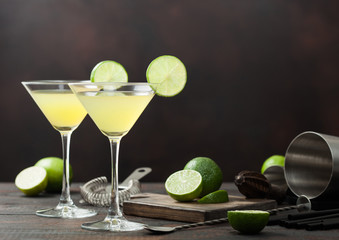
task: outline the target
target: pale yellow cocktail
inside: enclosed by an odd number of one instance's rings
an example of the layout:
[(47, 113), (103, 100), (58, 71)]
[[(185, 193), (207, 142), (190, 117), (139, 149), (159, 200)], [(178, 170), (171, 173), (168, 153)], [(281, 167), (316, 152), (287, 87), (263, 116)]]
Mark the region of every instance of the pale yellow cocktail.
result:
[(100, 130), (107, 136), (120, 136), (125, 134), (131, 129), (154, 95), (155, 94), (133, 95), (126, 95), (122, 93), (118, 92), (108, 93), (105, 92), (104, 94), (100, 93), (95, 95), (88, 93), (89, 94), (84, 93), (78, 94), (79, 99), (85, 107), (88, 113), (95, 123)]
[(155, 87), (158, 85), (151, 85), (147, 83), (106, 82), (94, 82), (90, 83), (71, 83), (69, 85), (85, 108), (90, 116), (102, 133), (108, 137), (111, 147), (111, 162), (112, 172), (111, 195), (110, 207), (107, 215), (105, 219), (101, 221), (91, 222), (82, 224), (82, 228), (89, 230), (128, 231), (134, 231), (143, 229), (145, 225), (138, 223), (129, 221), (124, 217), (119, 205), (120, 204), (118, 182), (118, 161), (120, 141), (131, 129), (135, 123), (147, 106), (155, 94)]
[(70, 167), (69, 162), (70, 140), (73, 132), (81, 123), (87, 114), (85, 109), (70, 88), (68, 84), (72, 82), (88, 82), (86, 81), (74, 81), (52, 80), (42, 80), (38, 81), (22, 82), (22, 83), (37, 105), (54, 128), (60, 133), (62, 142), (63, 165), (62, 188), (59, 203), (56, 207), (38, 210), (36, 211), (36, 215), (43, 217), (68, 218), (69, 219), (83, 218), (93, 216), (97, 214), (96, 210), (81, 208), (76, 206), (71, 198), (70, 189)]
[(36, 103), (54, 128), (58, 130), (72, 129), (77, 127), (83, 120), (87, 113), (86, 111), (73, 92), (69, 90), (37, 90), (29, 92)]

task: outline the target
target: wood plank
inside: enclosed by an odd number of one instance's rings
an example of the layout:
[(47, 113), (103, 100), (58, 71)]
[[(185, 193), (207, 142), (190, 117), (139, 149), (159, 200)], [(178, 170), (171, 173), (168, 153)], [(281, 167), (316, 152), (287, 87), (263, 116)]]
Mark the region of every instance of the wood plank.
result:
[(197, 222), (210, 220), (219, 218), (226, 217), (228, 210), (251, 209), (265, 210), (274, 208), (277, 206), (276, 201), (267, 199), (249, 199), (239, 196), (229, 196), (230, 201), (226, 203), (210, 204), (200, 204), (196, 202), (179, 202), (172, 199), (172, 198), (165, 194), (144, 193), (141, 195), (146, 197), (135, 198), (124, 202), (123, 210), (125, 214), (146, 217), (161, 219), (173, 220), (187, 222)]
[[(38, 217), (34, 213), (35, 210), (44, 206), (51, 206), (58, 200), (59, 194), (49, 195), (44, 194), (39, 197), (32, 198), (23, 196), (21, 192), (14, 186), (14, 183), (0, 183), (0, 207), (6, 211), (0, 214), (0, 240), (33, 240), (40, 240), (44, 239), (55, 240), (107, 240), (111, 239), (118, 240), (132, 240), (136, 239), (141, 240), (145, 239), (160, 240), (189, 239), (202, 240), (211, 239), (215, 240), (234, 239), (247, 239), (247, 237), (239, 234), (227, 223), (197, 227), (189, 230), (183, 230), (164, 235), (152, 234), (145, 230), (133, 232), (127, 232), (119, 233), (95, 231), (88, 231), (81, 228), (81, 224), (85, 222), (101, 220), (107, 215), (107, 208), (98, 208), (99, 215), (89, 218), (68, 220), (70, 219), (59, 219)], [(287, 239), (291, 240), (308, 239), (313, 239), (315, 232), (305, 231), (296, 231), (278, 226), (267, 226), (263, 231), (258, 238), (263, 237), (269, 239)], [(133, 216), (126, 216), (129, 220), (155, 226), (173, 226), (182, 224), (182, 222), (178, 222), (161, 219), (156, 219)], [(338, 239), (339, 229), (331, 229), (333, 230), (319, 231), (316, 232), (317, 239), (331, 240)], [(164, 190), (164, 183), (143, 183), (143, 192), (152, 192), (166, 194)], [(223, 187), (228, 190), (230, 195), (236, 195), (238, 191), (233, 183), (228, 183)], [(78, 191), (73, 191), (72, 196), (73, 200), (77, 200), (81, 199), (80, 195)], [(72, 184), (74, 189), (81, 184)]]

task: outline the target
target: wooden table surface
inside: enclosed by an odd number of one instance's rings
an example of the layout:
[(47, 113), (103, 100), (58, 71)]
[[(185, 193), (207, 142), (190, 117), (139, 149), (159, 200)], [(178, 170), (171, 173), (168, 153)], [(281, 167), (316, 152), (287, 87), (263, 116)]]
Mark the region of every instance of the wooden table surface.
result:
[[(59, 194), (43, 194), (37, 197), (26, 197), (17, 189), (13, 183), (0, 183), (0, 240), (12, 240), (20, 239), (31, 240), (54, 239), (65, 239), (80, 240), (93, 239), (97, 240), (106, 239), (209, 239), (260, 239), (264, 238), (269, 239), (299, 240), (308, 239), (325, 239), (323, 240), (339, 239), (339, 229), (322, 231), (312, 231), (289, 229), (278, 226), (267, 226), (260, 234), (254, 235), (243, 235), (232, 229), (229, 224), (225, 223), (181, 230), (173, 233), (163, 235), (153, 234), (145, 230), (134, 232), (115, 233), (111, 232), (99, 232), (83, 230), (80, 226), (84, 222), (100, 220), (106, 216), (107, 208), (95, 208), (99, 211), (99, 215), (89, 218), (71, 220), (65, 219), (45, 218), (36, 216), (35, 211), (42, 208), (46, 208), (54, 206), (58, 203)], [(184, 223), (172, 221), (130, 216), (125, 216), (129, 219), (151, 225), (165, 225), (172, 226)], [(143, 192), (164, 193), (163, 183), (143, 183), (142, 188)], [(81, 198), (79, 191), (79, 184), (72, 184), (71, 191), (73, 201), (80, 207), (79, 201)], [(228, 190), (230, 194), (239, 194), (233, 185), (234, 184), (226, 183), (221, 187)]]

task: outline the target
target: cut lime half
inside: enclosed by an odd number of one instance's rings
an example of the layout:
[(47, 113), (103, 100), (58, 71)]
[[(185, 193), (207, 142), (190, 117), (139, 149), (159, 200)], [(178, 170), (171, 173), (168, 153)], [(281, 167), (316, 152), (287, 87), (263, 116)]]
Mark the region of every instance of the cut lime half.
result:
[(47, 172), (44, 168), (36, 166), (32, 166), (27, 168), (23, 170), (16, 176), (15, 183), (16, 187), (20, 190), (25, 194), (29, 196), (32, 196), (37, 195), (43, 191), (44, 191), (47, 186), (48, 180), (47, 176)]
[(156, 90), (156, 94), (160, 96), (167, 97), (171, 97), (176, 95), (181, 92), (184, 88), (187, 80), (187, 74), (186, 69), (183, 63), (176, 57), (168, 55), (163, 55), (153, 60), (149, 65), (147, 69), (146, 76), (148, 83), (152, 84), (158, 84)]
[(202, 178), (200, 173), (194, 170), (181, 170), (174, 173), (168, 177), (165, 183), (165, 188), (168, 194), (174, 199), (178, 201), (191, 201), (196, 198), (198, 197), (201, 192), (202, 188)]
[(107, 60), (105, 61), (99, 62), (93, 69), (91, 73), (90, 78), (91, 82), (128, 82), (128, 75), (125, 69), (120, 63), (111, 60)]
[(266, 211), (256, 210), (236, 210), (232, 211), (228, 211), (227, 215), (230, 225), (236, 230), (242, 233), (249, 234), (255, 234), (260, 232), (267, 225), (269, 218), (270, 214)]

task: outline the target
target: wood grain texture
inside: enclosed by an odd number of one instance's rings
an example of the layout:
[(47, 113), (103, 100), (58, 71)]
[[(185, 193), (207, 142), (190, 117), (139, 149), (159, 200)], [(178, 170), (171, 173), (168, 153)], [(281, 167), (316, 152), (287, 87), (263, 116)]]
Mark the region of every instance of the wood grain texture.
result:
[(276, 201), (267, 199), (246, 199), (240, 196), (229, 196), (230, 202), (214, 204), (200, 204), (196, 202), (179, 202), (164, 194), (145, 193), (147, 194), (141, 194), (148, 197), (136, 198), (124, 202), (124, 213), (128, 215), (133, 215), (152, 218), (173, 220), (187, 222), (197, 222), (210, 220), (219, 218), (226, 217), (228, 210), (249, 209), (253, 209), (264, 210), (271, 209), (276, 207)]
[[(191, 229), (177, 231), (173, 233), (164, 235), (152, 234), (145, 230), (134, 232), (117, 233), (89, 231), (81, 229), (81, 224), (85, 222), (101, 220), (107, 215), (107, 208), (96, 208), (99, 212), (98, 216), (82, 219), (69, 220), (38, 217), (34, 214), (35, 210), (40, 208), (49, 207), (57, 203), (60, 194), (43, 194), (37, 197), (25, 197), (14, 185), (14, 183), (0, 183), (0, 240), (87, 240), (106, 240), (110, 239), (119, 240), (145, 239), (158, 240), (167, 240), (190, 239), (199, 240), (208, 239), (219, 240), (232, 239), (236, 240), (249, 239), (249, 236), (240, 234), (234, 230), (229, 224), (225, 223), (198, 227)], [(339, 229), (325, 231), (309, 232), (310, 231), (288, 229), (278, 226), (268, 226), (258, 235), (252, 237), (255, 239), (263, 238), (275, 240), (287, 239), (292, 240), (308, 239), (327, 240), (338, 240)], [(128, 219), (134, 221), (150, 225), (161, 226), (172, 226), (184, 224), (183, 222), (126, 215)], [(142, 186), (143, 192), (148, 192), (164, 194), (163, 183), (144, 183)], [(79, 183), (72, 183), (72, 199), (80, 206), (79, 201), (81, 198), (79, 192)], [(230, 195), (237, 195), (239, 193), (233, 183), (224, 183), (222, 187), (229, 190)], [(86, 206), (92, 208), (92, 206)]]

